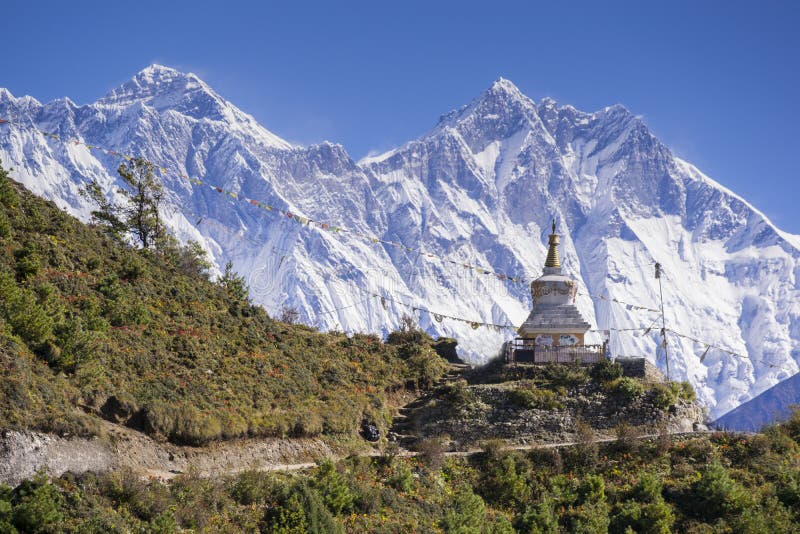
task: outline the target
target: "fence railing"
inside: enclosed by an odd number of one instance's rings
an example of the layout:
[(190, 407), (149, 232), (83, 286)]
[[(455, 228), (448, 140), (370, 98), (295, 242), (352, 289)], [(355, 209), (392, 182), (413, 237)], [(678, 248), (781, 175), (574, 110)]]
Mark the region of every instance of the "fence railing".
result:
[(587, 364), (599, 362), (605, 358), (605, 345), (555, 346), (536, 346), (532, 340), (516, 338), (508, 343), (506, 354), (506, 358), (509, 363), (579, 363)]

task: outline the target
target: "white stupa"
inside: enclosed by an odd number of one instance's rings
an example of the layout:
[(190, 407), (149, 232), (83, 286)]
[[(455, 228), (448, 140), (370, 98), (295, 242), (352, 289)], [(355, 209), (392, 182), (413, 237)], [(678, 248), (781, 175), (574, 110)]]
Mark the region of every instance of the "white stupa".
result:
[(584, 319), (575, 305), (575, 299), (577, 291), (577, 281), (562, 273), (558, 251), (559, 235), (555, 233), (555, 219), (549, 237), (549, 248), (542, 276), (531, 282), (532, 309), (527, 319), (518, 330), (519, 337), (538, 346), (583, 346), (585, 333), (590, 329), (590, 324)]

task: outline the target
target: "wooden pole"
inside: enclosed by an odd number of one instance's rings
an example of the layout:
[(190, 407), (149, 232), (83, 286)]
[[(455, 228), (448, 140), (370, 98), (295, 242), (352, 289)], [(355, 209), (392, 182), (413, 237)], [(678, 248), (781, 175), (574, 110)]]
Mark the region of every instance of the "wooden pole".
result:
[(664, 311), (663, 292), (661, 278), (661, 265), (657, 262), (655, 265), (655, 276), (659, 283), (660, 301), (662, 323), (662, 327), (661, 331), (662, 335), (662, 344), (665, 355), (667, 379), (671, 382), (668, 351), (668, 345), (667, 341), (665, 317)]

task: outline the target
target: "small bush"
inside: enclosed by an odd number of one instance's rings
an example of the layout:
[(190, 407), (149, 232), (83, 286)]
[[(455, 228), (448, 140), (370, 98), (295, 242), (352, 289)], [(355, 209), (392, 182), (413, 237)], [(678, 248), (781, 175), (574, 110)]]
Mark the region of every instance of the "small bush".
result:
[(394, 462), (392, 466), (392, 472), (387, 480), (387, 484), (398, 491), (401, 492), (407, 493), (412, 491), (415, 485), (415, 481), (412, 470), (410, 468), (405, 462)]
[(327, 508), (335, 515), (340, 515), (352, 511), (357, 496), (351, 489), (347, 483), (344, 476), (337, 471), (335, 466), (332, 461), (328, 459), (320, 463), (312, 485), (320, 494)]
[(141, 258), (133, 254), (129, 254), (124, 260), (120, 274), (120, 278), (130, 281), (134, 281), (146, 275), (147, 269), (145, 262)]
[(546, 366), (543, 373), (544, 377), (549, 380), (553, 387), (557, 388), (562, 387), (567, 388), (579, 386), (585, 384), (589, 379), (588, 373), (584, 367), (579, 365), (556, 364)]
[(13, 525), (23, 532), (35, 533), (52, 531), (61, 520), (63, 516), (62, 512), (65, 502), (63, 497), (55, 486), (50, 482), (45, 474), (41, 472), (32, 479), (24, 481), (14, 492), (13, 498), (15, 505), (13, 511)]
[(486, 514), (486, 509), (485, 504), (482, 498), (471, 491), (471, 489), (462, 487), (457, 490), (455, 494), (451, 497), (445, 507), (444, 517), (440, 520), (439, 525), (445, 533), (471, 534), (481, 534), (483, 525)]
[(678, 397), (688, 402), (692, 402), (696, 400), (696, 393), (692, 385), (687, 381), (682, 381), (679, 385)]
[(480, 487), (480, 492), (488, 502), (506, 507), (518, 507), (523, 505), (531, 499), (532, 491), (527, 475), (530, 468), (530, 463), (512, 452), (490, 450), (484, 458), (483, 481)]
[(440, 467), (444, 457), (446, 439), (443, 437), (434, 437), (421, 440), (415, 447), (419, 453), (419, 456), (423, 463), (433, 470), (437, 469)]
[(747, 494), (742, 486), (731, 478), (726, 469), (718, 462), (714, 461), (703, 469), (700, 479), (692, 485), (691, 492), (687, 497), (687, 501), (691, 503), (692, 512), (698, 517), (707, 521), (712, 521), (722, 517), (730, 516), (739, 512), (744, 508), (747, 498)]
[(595, 381), (606, 383), (616, 379), (622, 377), (623, 373), (623, 369), (620, 364), (607, 359), (603, 359), (591, 367), (590, 374)]
[(17, 286), (13, 278), (4, 273), (0, 273), (0, 316), (11, 326), (13, 333), (19, 336), (30, 345), (35, 348), (44, 344), (52, 336), (53, 321), (44, 308), (40, 305), (32, 292), (26, 288)]
[(41, 259), (34, 246), (30, 243), (26, 243), (24, 247), (16, 251), (14, 255), (16, 262), (16, 275), (18, 280), (24, 281), (36, 275), (39, 271), (41, 267)]
[(628, 377), (622, 377), (609, 383), (609, 388), (613, 394), (625, 400), (630, 401), (634, 400), (640, 397), (644, 394), (644, 388), (642, 384), (634, 378)]
[(524, 387), (513, 389), (508, 391), (508, 399), (514, 405), (522, 409), (532, 409), (555, 410), (561, 409), (563, 406), (557, 399), (556, 395), (552, 390), (532, 389)]
[(576, 444), (567, 451), (569, 464), (579, 469), (589, 469), (594, 467), (597, 463), (599, 450), (594, 429), (588, 424), (582, 421), (578, 420), (575, 425), (575, 440)]
[(460, 379), (448, 383), (442, 386), (441, 391), (442, 397), (452, 406), (458, 409), (462, 409), (467, 408), (477, 402), (477, 398), (465, 379)]
[(237, 476), (234, 480), (231, 486), (230, 491), (231, 496), (239, 503), (244, 505), (261, 504), (265, 503), (272, 499), (277, 492), (276, 484), (270, 476), (258, 471), (245, 471)]
[(624, 422), (622, 422), (615, 427), (616, 441), (612, 444), (615, 450), (620, 453), (635, 453), (639, 447), (639, 442), (637, 441), (638, 433), (634, 427)]
[(457, 346), (457, 342), (454, 338), (440, 337), (432, 344), (432, 347), (437, 353), (441, 357), (447, 361), (453, 363), (463, 363), (458, 356), (456, 348)]
[(10, 223), (4, 212), (0, 211), (0, 239), (5, 239), (11, 236), (12, 231)]
[(631, 500), (626, 501), (617, 507), (611, 518), (609, 531), (617, 533), (630, 532), (660, 534), (669, 534), (675, 521), (675, 517), (669, 504), (661, 500), (647, 504)]
[(652, 401), (654, 405), (663, 410), (666, 410), (675, 405), (677, 399), (674, 390), (669, 386), (660, 383), (658, 384), (654, 384), (651, 389)]

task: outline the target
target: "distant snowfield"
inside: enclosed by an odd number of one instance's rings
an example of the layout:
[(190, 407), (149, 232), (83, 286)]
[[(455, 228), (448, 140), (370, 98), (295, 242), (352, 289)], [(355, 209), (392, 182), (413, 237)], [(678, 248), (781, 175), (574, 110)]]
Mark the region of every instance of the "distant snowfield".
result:
[[(596, 329), (641, 329), (610, 334), (615, 354), (647, 357), (664, 370), (666, 361), (660, 350), (660, 314), (627, 307), (609, 299), (658, 309), (658, 286), (653, 275), (655, 261), (662, 263), (667, 328), (738, 353), (740, 358), (711, 348), (701, 362), (707, 346), (670, 334), (668, 347), (671, 376), (691, 381), (713, 416), (718, 416), (798, 371), (800, 332), (800, 237), (780, 231), (751, 205), (670, 152), (638, 118), (619, 105), (588, 114), (545, 98), (538, 105), (502, 78), (464, 108), (448, 113), (432, 131), (399, 147), (355, 162), (340, 145), (328, 143), (299, 148), (275, 135), (214, 92), (197, 77), (154, 64), (94, 104), (79, 106), (64, 98), (45, 104), (0, 90), (0, 115), (80, 141), (146, 157), (169, 170), (164, 181), (170, 196), (165, 218), (181, 240), (199, 240), (219, 268), (230, 259), (248, 282), (254, 299), (275, 314), (285, 306), (298, 308), (304, 321), (324, 329), (386, 333), (397, 327), (402, 314), (413, 314), (429, 333), (457, 338), (462, 357), (479, 363), (496, 355), (513, 330), (497, 331), (436, 317), (415, 307), (486, 323), (519, 325), (530, 310), (529, 281), (541, 273), (551, 218), (558, 220), (564, 269), (579, 281), (578, 308)], [(32, 131), (0, 126), (0, 157), (18, 181), (86, 221), (90, 210), (79, 192), (82, 183), (95, 178), (111, 197), (116, 195), (118, 158), (46, 138)], [(289, 211), (431, 253), (434, 257), (295, 222), (189, 183), (184, 174)], [(516, 285), (449, 263), (440, 257), (527, 279)]]

